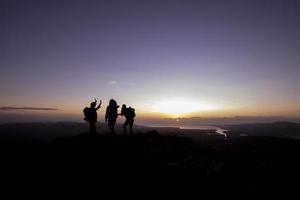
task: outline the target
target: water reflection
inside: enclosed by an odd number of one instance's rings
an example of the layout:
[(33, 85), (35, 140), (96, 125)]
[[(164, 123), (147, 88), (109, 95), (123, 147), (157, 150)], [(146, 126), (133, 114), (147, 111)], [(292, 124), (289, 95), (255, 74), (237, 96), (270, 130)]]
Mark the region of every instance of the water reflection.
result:
[(215, 130), (216, 133), (222, 135), (224, 135), (224, 137), (227, 137), (226, 131), (229, 131), (216, 126), (205, 126), (201, 125), (203, 126), (180, 126), (179, 128), (183, 130)]

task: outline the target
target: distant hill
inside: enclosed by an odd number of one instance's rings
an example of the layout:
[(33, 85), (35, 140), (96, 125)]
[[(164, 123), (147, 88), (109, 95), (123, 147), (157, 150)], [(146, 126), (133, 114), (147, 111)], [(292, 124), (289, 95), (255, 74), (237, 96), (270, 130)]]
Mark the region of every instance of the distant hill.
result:
[(246, 124), (265, 123), (265, 124), (269, 123), (273, 123), (279, 121), (286, 121), (296, 123), (300, 123), (300, 118), (276, 117), (253, 116), (236, 116), (234, 117), (197, 117), (185, 118), (181, 118), (173, 119), (175, 118), (155, 119), (157, 120), (151, 119), (153, 120), (145, 119), (139, 119), (139, 124), (155, 126), (178, 126), (176, 127), (183, 126), (205, 126), (209, 125), (214, 126), (233, 125)]
[[(73, 137), (79, 134), (87, 132), (89, 128), (87, 123), (65, 122), (51, 123), (13, 123), (0, 125), (0, 139), (8, 139), (12, 140), (16, 139), (29, 140), (37, 140), (44, 141), (53, 140), (59, 138)], [(258, 123), (234, 125), (226, 125), (221, 127), (230, 131), (226, 134), (230, 138), (245, 136), (267, 136), (300, 139), (300, 123), (296, 123), (280, 121), (279, 122), (269, 123)], [(208, 139), (204, 135), (216, 136), (220, 135), (215, 133), (214, 130), (183, 130), (178, 128), (164, 127), (151, 127), (135, 125), (134, 130), (137, 133), (144, 133), (153, 130), (157, 130), (163, 135), (178, 135), (192, 137), (196, 139)], [(100, 135), (104, 134), (108, 132), (107, 124), (103, 123), (97, 123), (97, 130)], [(116, 134), (123, 134), (122, 124), (116, 124)]]
[(228, 125), (222, 126), (226, 129), (231, 130), (226, 134), (230, 137), (249, 136), (263, 136), (282, 137), (289, 138), (300, 139), (300, 123), (296, 123), (281, 121), (277, 121), (279, 122), (269, 123), (258, 123), (248, 124), (232, 125)]

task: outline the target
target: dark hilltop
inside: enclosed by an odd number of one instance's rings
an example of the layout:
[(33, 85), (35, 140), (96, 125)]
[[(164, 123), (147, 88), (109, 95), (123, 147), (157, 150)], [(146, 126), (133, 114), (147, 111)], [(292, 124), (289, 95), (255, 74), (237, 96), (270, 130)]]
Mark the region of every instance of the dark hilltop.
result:
[[(135, 126), (137, 132), (133, 135), (127, 136), (117, 133), (114, 137), (108, 134), (100, 128), (100, 133), (94, 136), (84, 132), (88, 126), (80, 123), (42, 123), (20, 124), (8, 124), (0, 126), (1, 137), (0, 146), (0, 154), (2, 162), (2, 167), (9, 169), (15, 168), (30, 169), (34, 168), (41, 169), (49, 169), (62, 171), (72, 169), (101, 171), (101, 169), (110, 170), (116, 170), (171, 169), (192, 170), (195, 176), (213, 187), (228, 188), (258, 189), (266, 187), (283, 187), (297, 177), (300, 167), (300, 141), (289, 137), (278, 137), (279, 130), (287, 130), (294, 131), (291, 135), (299, 134), (299, 124), (280, 122), (272, 124), (230, 126), (233, 137), (227, 138), (209, 133), (199, 132), (199, 136), (194, 138), (172, 129), (165, 128), (154, 130), (150, 128)], [(247, 136), (237, 136), (237, 133), (247, 133)], [(265, 133), (268, 129), (270, 133), (277, 133), (273, 136)]]

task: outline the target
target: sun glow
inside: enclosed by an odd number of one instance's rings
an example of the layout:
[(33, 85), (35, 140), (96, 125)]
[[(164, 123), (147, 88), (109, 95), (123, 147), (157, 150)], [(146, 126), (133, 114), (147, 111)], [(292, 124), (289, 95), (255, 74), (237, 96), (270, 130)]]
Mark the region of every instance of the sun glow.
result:
[(206, 103), (202, 102), (198, 102), (184, 99), (174, 99), (170, 100), (163, 100), (159, 102), (155, 103), (151, 106), (151, 111), (166, 114), (176, 117), (180, 117), (183, 115), (195, 112), (207, 111), (211, 111), (216, 109), (216, 106)]

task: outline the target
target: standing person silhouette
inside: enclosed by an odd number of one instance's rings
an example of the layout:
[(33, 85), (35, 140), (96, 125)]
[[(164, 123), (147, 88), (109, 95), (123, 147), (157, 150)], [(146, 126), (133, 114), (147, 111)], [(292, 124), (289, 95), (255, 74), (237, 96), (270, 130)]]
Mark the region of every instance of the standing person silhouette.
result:
[(90, 104), (90, 107), (87, 107), (83, 110), (85, 118), (83, 119), (86, 120), (88, 123), (89, 121), (90, 129), (90, 133), (92, 134), (96, 134), (96, 129), (97, 115), (97, 111), (101, 106), (102, 102), (100, 99), (100, 102), (98, 106), (96, 108), (97, 102), (96, 98), (95, 101)]
[(110, 133), (113, 134), (115, 133), (114, 127), (118, 116), (118, 111), (119, 105), (117, 105), (117, 102), (113, 99), (112, 98), (109, 102), (109, 105), (108, 105), (106, 110), (105, 121), (108, 122), (108, 125)]
[(135, 111), (136, 110), (130, 107), (128, 109), (125, 104), (122, 105), (121, 114), (119, 115), (125, 116), (126, 120), (123, 126), (124, 133), (127, 135), (127, 129), (126, 129), (129, 124), (130, 134), (134, 133), (133, 132), (132, 129), (134, 122), (134, 117), (136, 116)]

